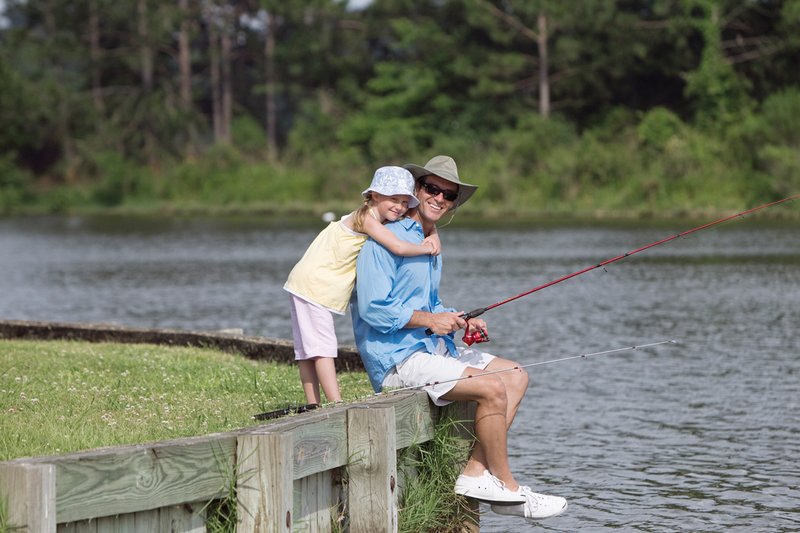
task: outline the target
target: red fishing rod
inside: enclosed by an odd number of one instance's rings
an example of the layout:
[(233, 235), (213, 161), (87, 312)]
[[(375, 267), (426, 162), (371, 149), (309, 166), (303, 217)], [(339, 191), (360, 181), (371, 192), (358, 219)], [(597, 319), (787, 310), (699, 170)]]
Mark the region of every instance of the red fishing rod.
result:
[[(742, 217), (760, 210), (774, 206), (800, 198), (800, 193), (783, 199), (755, 207), (702, 225), (662, 239), (610, 259), (601, 262), (535, 287), (529, 290), (486, 307), (475, 309), (461, 316), (467, 321), (463, 340), (468, 346), (474, 343), (485, 342), (489, 340), (487, 333), (479, 328), (471, 331), (468, 321), (483, 314), (487, 311), (562, 282), (593, 270), (621, 260), (643, 251), (730, 220), (738, 217)], [(427, 330), (427, 334), (432, 334), (432, 330)]]

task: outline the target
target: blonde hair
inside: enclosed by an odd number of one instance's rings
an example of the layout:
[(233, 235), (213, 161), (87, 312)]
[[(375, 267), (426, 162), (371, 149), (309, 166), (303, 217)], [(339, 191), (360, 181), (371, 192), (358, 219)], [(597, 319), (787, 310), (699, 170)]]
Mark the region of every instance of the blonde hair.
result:
[(353, 230), (359, 233), (365, 233), (364, 221), (367, 216), (370, 216), (369, 213), (371, 206), (371, 192), (365, 199), (363, 205), (354, 212), (352, 218)]
[[(353, 230), (359, 233), (365, 233), (364, 222), (367, 216), (371, 216), (370, 212), (373, 200), (372, 193), (370, 190), (365, 198), (364, 203), (362, 206), (353, 212), (352, 217)], [(406, 211), (406, 213), (400, 218), (402, 219), (408, 217), (408, 213), (414, 211), (412, 210), (417, 208), (413, 208)]]

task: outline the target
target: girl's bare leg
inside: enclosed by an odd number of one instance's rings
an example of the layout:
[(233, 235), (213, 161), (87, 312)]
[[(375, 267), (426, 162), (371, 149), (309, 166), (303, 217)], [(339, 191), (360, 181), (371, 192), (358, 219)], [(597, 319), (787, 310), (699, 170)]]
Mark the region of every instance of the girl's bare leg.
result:
[(321, 403), (320, 400), (319, 381), (316, 368), (316, 359), (307, 359), (298, 361), (301, 382), (306, 397), (307, 403), (311, 404), (313, 403), (317, 404)]
[[(334, 402), (341, 401), (341, 397), (336, 374), (334, 359), (329, 357), (319, 357), (314, 360), (316, 376), (318, 377), (318, 381), (322, 388), (328, 401)], [(319, 397), (319, 392), (317, 388), (317, 397)]]

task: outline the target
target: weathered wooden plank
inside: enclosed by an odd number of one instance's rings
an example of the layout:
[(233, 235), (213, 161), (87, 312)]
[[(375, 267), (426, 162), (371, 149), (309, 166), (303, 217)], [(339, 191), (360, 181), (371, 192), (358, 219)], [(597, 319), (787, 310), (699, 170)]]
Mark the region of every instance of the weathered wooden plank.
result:
[(66, 522), (182, 504), (186, 502), (210, 500), (223, 494), (227, 472), (233, 472), (235, 438), (231, 436), (218, 436), (204, 439), (191, 439), (147, 446), (113, 448), (58, 457), (56, 463), (57, 522)]
[[(103, 517), (89, 521), (92, 531), (106, 533), (120, 533), (120, 527), (121, 523), (119, 514), (115, 516)], [(121, 516), (127, 516), (126, 514)]]
[(433, 439), (436, 416), (436, 409), (429, 400), (427, 393), (420, 391), (406, 391), (399, 393), (391, 393), (375, 397), (363, 403), (372, 407), (394, 407), (396, 419), (396, 436), (398, 449)]
[[(136, 518), (135, 513), (128, 513), (124, 514), (115, 516), (116, 519), (114, 524), (116, 533), (137, 533), (136, 526)], [(100, 529), (99, 525), (98, 527), (99, 531)]]
[(0, 464), (0, 496), (5, 500), (7, 522), (10, 526), (9, 530), (33, 533), (55, 533), (57, 524), (56, 511), (56, 474), (55, 467), (49, 464)]
[(237, 447), (237, 532), (242, 533), (258, 532), (271, 533), (292, 532), (293, 496), (293, 479), (291, 472), (293, 461), (293, 437), (291, 432), (280, 433), (241, 435)]
[(205, 517), (204, 506), (198, 503), (175, 505), (152, 510), (133, 513), (128, 513), (59, 524), (57, 529), (58, 533), (152, 533), (156, 532), (173, 533), (205, 533)]
[(396, 484), (397, 476), (396, 459), (395, 410), (389, 407), (352, 408), (348, 412), (348, 439), (351, 461), (348, 467), (348, 501), (350, 516), (350, 532), (355, 533), (388, 533), (397, 531), (397, 505)]
[(149, 533), (155, 531), (157, 531), (160, 523), (160, 510), (157, 509), (153, 510), (137, 512), (133, 514), (134, 517), (135, 533)]
[(97, 533), (97, 520), (83, 520), (76, 522), (70, 522), (63, 524), (59, 524), (57, 529), (58, 533)]
[(327, 470), (295, 481), (294, 488), (294, 532), (319, 533), (326, 532), (331, 529), (331, 510), (338, 505), (338, 496), (333, 489), (333, 476), (331, 471)]
[(205, 533), (205, 515), (202, 511), (202, 507), (198, 504), (183, 504), (164, 507), (159, 510), (160, 516), (160, 525), (156, 531), (164, 533)]
[(75, 533), (98, 533), (97, 520), (83, 520), (75, 523)]
[(293, 479), (300, 479), (318, 472), (344, 466), (347, 462), (347, 437), (346, 428), (347, 408), (341, 407), (321, 409), (317, 412), (309, 413), (293, 417), (281, 422), (264, 426), (251, 430), (250, 434), (269, 433), (292, 433), (294, 445), (293, 456)]
[[(40, 466), (52, 463), (55, 469), (55, 506), (59, 532), (96, 527), (97, 521), (89, 520), (98, 517), (136, 512), (135, 531), (153, 531), (162, 526), (152, 522), (150, 510), (193, 502), (210, 500), (224, 495), (233, 468), (237, 437), (270, 433), (285, 433), (293, 437), (292, 468), (286, 469), (292, 479), (297, 480), (323, 472), (317, 479), (317, 509), (313, 510), (309, 503), (302, 513), (324, 530), (330, 528), (330, 513), (340, 496), (322, 495), (323, 487), (332, 493), (334, 483), (318, 481), (324, 478), (330, 480), (331, 472), (347, 464), (352, 455), (352, 443), (348, 441), (349, 411), (380, 410), (389, 409), (393, 414), (393, 428), (382, 433), (384, 437), (391, 434), (394, 440), (391, 451), (432, 438), (438, 409), (432, 407), (425, 392), (410, 391), (402, 393), (375, 396), (359, 403), (332, 407), (228, 433), (189, 438), (137, 446), (122, 446), (56, 456), (22, 459), (1, 463), (0, 467)], [(314, 481), (309, 479), (305, 486), (311, 490)], [(392, 452), (392, 469), (397, 470)]]

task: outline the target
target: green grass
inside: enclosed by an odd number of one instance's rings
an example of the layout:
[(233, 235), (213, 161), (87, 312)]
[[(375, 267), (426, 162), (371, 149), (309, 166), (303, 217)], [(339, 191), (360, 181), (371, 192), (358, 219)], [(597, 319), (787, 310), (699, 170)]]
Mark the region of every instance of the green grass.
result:
[[(208, 349), (129, 344), (91, 343), (67, 341), (31, 341), (1, 340), (0, 348), (0, 461), (29, 456), (59, 454), (98, 447), (140, 443), (233, 430), (257, 424), (252, 418), (254, 414), (305, 402), (296, 365), (256, 362), (240, 356)], [(345, 402), (373, 393), (364, 372), (339, 374), (340, 386)]]
[(461, 472), (468, 456), (471, 442), (465, 436), (470, 434), (465, 428), (464, 423), (447, 414), (436, 425), (433, 440), (411, 446), (402, 451), (398, 459), (398, 470), (405, 473), (405, 486), (402, 492), (398, 524), (400, 533), (411, 533), (420, 531), (453, 532), (462, 531), (463, 525), (475, 519), (467, 499), (454, 493), (455, 480)]
[[(305, 402), (295, 365), (257, 362), (236, 355), (208, 349), (151, 345), (50, 341), (0, 340), (0, 461), (29, 456), (59, 454), (98, 447), (140, 443), (233, 430), (255, 424), (252, 415)], [(400, 531), (454, 531), (470, 514), (465, 500), (453, 493), (453, 484), (464, 463), (470, 442), (454, 436), (460, 424), (446, 417), (437, 425), (434, 440), (402, 450), (398, 467), (408, 472), (399, 517)], [(208, 503), (208, 530), (221, 533), (235, 530), (235, 474), (230, 471), (226, 497)], [(338, 375), (344, 400), (351, 401), (373, 394), (365, 372), (351, 372)], [(5, 502), (0, 498), (0, 533), (6, 528)], [(343, 515), (336, 508), (334, 518), (337, 527)]]

